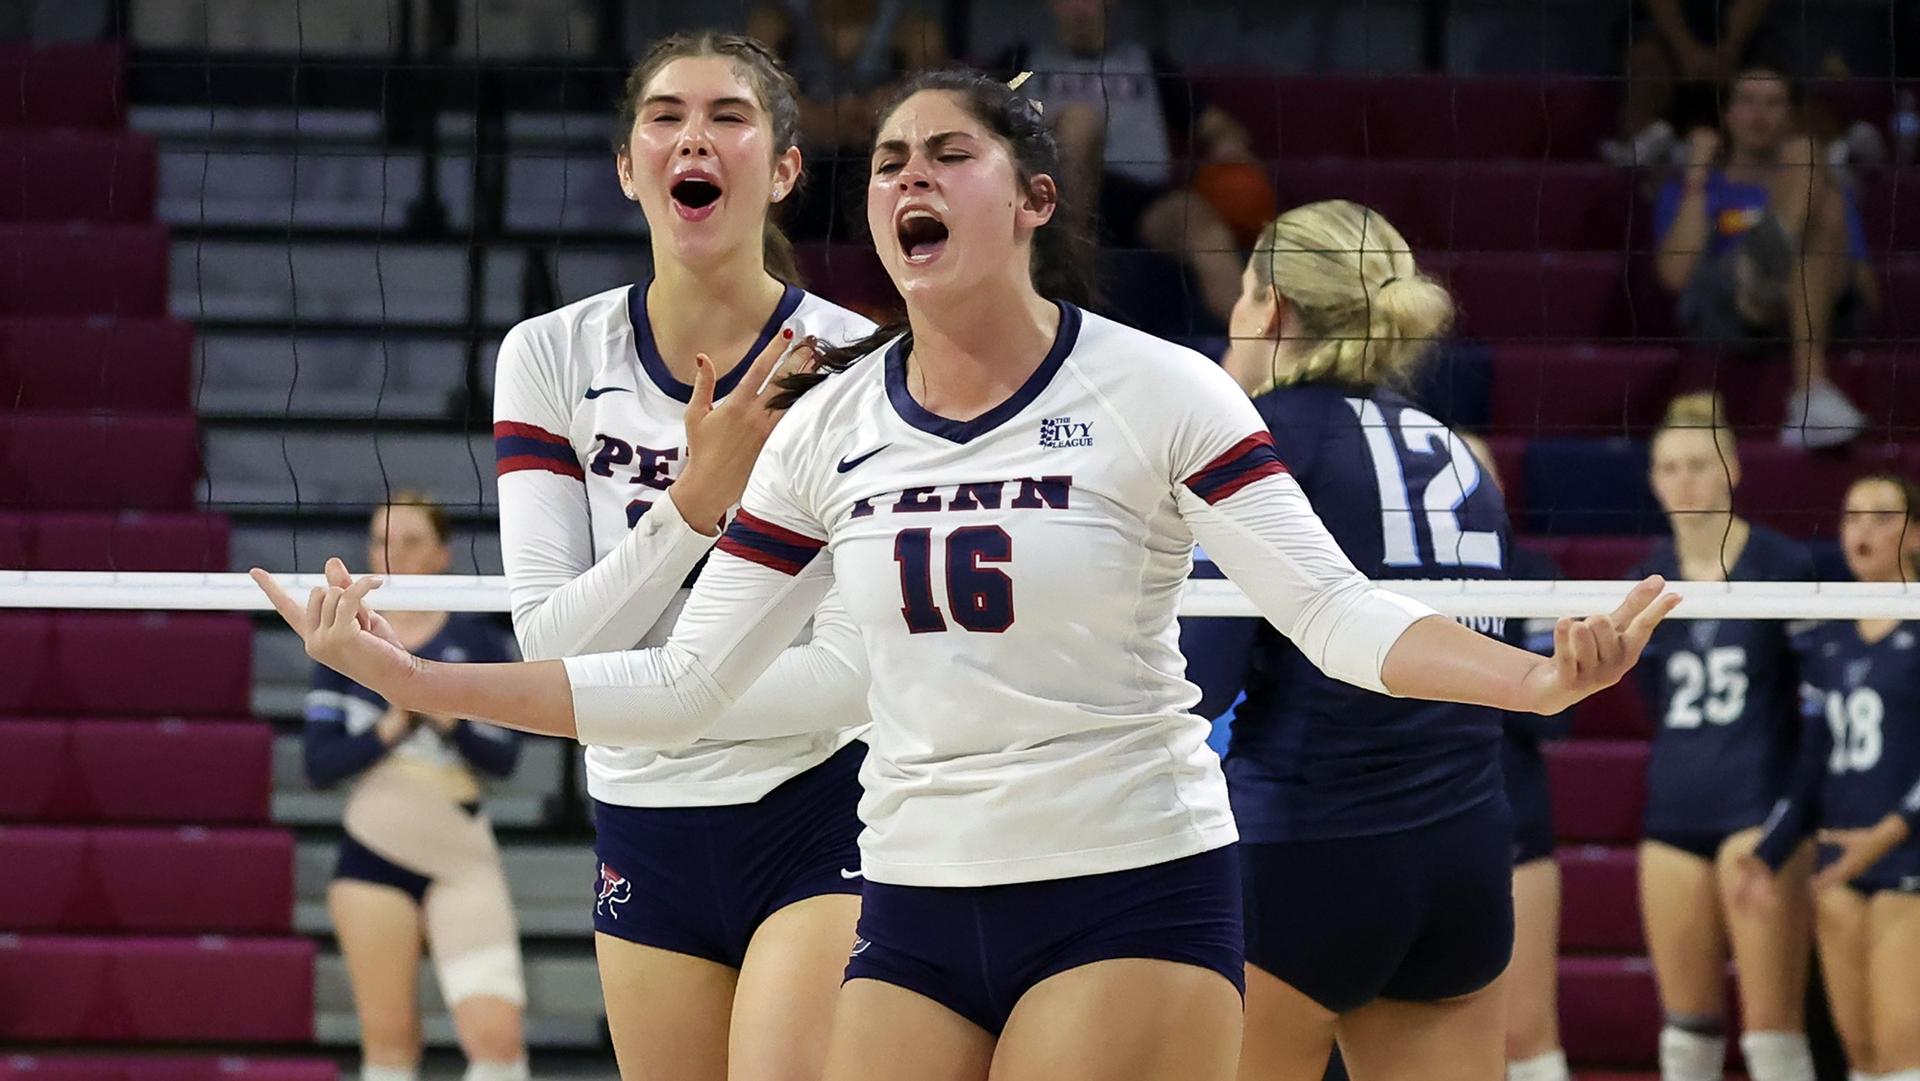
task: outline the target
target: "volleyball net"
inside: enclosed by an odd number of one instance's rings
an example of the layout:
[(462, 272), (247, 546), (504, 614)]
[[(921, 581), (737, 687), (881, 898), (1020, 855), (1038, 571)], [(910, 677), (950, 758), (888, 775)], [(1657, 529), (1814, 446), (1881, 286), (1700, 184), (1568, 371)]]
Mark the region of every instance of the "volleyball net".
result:
[[(264, 609), (242, 571), (254, 564), (297, 577), (336, 555), (362, 567), (368, 514), (408, 490), (448, 507), (457, 572), (428, 583), (396, 578), (377, 597), (381, 607), (504, 611), (493, 482), (490, 381), (497, 342), (517, 320), (649, 275), (646, 221), (618, 190), (609, 149), (616, 95), (635, 55), (666, 33), (699, 25), (760, 32), (786, 57), (810, 103), (805, 196), (781, 211), (806, 282), (824, 297), (877, 316), (897, 301), (862, 226), (866, 128), (875, 96), (917, 66), (959, 62), (1035, 73), (1025, 87), (1057, 117), (1093, 105), (1097, 191), (1085, 193), (1106, 313), (1218, 356), (1227, 348), (1224, 320), (1248, 246), (1275, 212), (1317, 199), (1351, 198), (1384, 214), (1459, 303), (1459, 318), (1424, 366), (1410, 395), (1436, 421), (1484, 436), (1520, 545), (1554, 559), (1552, 582), (1395, 583), (1451, 615), (1572, 615), (1604, 610), (1668, 524), (1649, 484), (1648, 441), (1677, 394), (1709, 390), (1724, 404), (1711, 423), (1735, 436), (1724, 469), (1738, 513), (1811, 546), (1817, 581), (1686, 585), (1678, 618), (1920, 616), (1914, 586), (1853, 584), (1836, 536), (1846, 487), (1867, 474), (1920, 475), (1920, 370), (1910, 312), (1920, 310), (1915, 105), (1899, 48), (1907, 33), (1869, 5), (1773, 4), (1771, 51), (1751, 54), (1791, 76), (1790, 126), (1814, 140), (1819, 189), (1837, 192), (1847, 279), (1821, 338), (1830, 384), (1854, 409), (1847, 438), (1813, 449), (1791, 439), (1797, 323), (1718, 345), (1682, 318), (1666, 241), (1690, 123), (1717, 121), (1733, 103), (1729, 82), (1679, 79), (1621, 61), (1653, 36), (1630, 5), (1537, 4), (1531, 20), (1493, 4), (1028, 4), (997, 0), (834, 0), (681, 6), (564, 1), (238, 5), (139, 0), (123, 8), (119, 43), (22, 51), (0, 74), (0, 267), (12, 276), (0, 294), (0, 608)], [(1228, 583), (1196, 581), (1189, 614), (1254, 614)], [(1627, 120), (1651, 85), (1670, 137)], [(1713, 220), (1704, 259), (1743, 223)]]

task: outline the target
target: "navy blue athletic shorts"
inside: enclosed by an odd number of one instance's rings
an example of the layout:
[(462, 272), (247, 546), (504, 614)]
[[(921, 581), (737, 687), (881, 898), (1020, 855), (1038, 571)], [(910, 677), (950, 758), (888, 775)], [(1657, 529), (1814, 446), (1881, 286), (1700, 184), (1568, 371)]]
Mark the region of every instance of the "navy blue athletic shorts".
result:
[(790, 779), (752, 804), (692, 807), (628, 807), (595, 801), (597, 876), (594, 921), (596, 931), (636, 943), (740, 967), (754, 932), (770, 915), (791, 904), (817, 895), (861, 893), (858, 806), (861, 790), (857, 776), (867, 748), (856, 740), (814, 768)]
[(405, 893), (417, 904), (421, 903), (432, 881), (430, 878), (396, 864), (368, 848), (350, 835), (344, 835), (340, 843), (334, 875), (335, 880), (353, 880), (392, 887)]
[(1719, 850), (1732, 834), (1715, 830), (1673, 830), (1648, 828), (1644, 840), (1656, 842), (1687, 853), (1697, 858), (1712, 862), (1717, 861)]
[(1243, 930), (1237, 860), (1230, 846), (1165, 863), (1103, 874), (983, 887), (915, 887), (869, 882), (864, 893), (857, 939), (846, 972), (846, 980), (873, 979), (927, 996), (997, 1037), (1021, 996), (1048, 977), (1105, 959), (1142, 958), (1190, 964), (1218, 972), (1244, 994)]
[(1512, 864), (1516, 867), (1538, 860), (1552, 857), (1556, 848), (1550, 794), (1545, 766), (1536, 755), (1528, 760), (1512, 754), (1505, 758), (1505, 786), (1513, 822), (1512, 845)]
[(1491, 798), (1468, 810), (1427, 825), (1382, 835), (1240, 846), (1247, 927), (1247, 961), (1303, 993), (1330, 1011), (1343, 1014), (1379, 998), (1430, 1003), (1469, 994), (1490, 984), (1504, 971), (1511, 957), (1514, 928), (1510, 852), (1512, 826), (1504, 798)]

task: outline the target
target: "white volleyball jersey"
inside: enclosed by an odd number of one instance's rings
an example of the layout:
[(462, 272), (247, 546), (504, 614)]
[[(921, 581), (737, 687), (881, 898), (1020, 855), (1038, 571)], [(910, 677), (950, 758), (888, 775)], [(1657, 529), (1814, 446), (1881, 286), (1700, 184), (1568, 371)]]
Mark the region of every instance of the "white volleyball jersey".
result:
[(907, 389), (907, 363), (897, 343), (809, 391), (775, 432), (730, 526), (666, 648), (567, 661), (581, 738), (633, 738), (632, 718), (649, 718), (646, 738), (684, 740), (724, 709), (830, 585), (837, 586), (864, 644), (871, 672), (869, 752), (862, 774), (863, 870), (870, 880), (909, 885), (975, 886), (1103, 873), (1168, 861), (1225, 845), (1237, 836), (1218, 759), (1206, 745), (1209, 723), (1188, 711), (1200, 694), (1185, 678), (1175, 619), (1197, 539), (1275, 624), (1331, 673), (1377, 690), (1387, 649), (1426, 608), (1376, 589), (1346, 560), (1276, 456), (1262, 419), (1230, 377), (1198, 354), (1064, 304), (1055, 347), (1016, 395), (973, 421), (944, 420), (918, 405)]
[[(686, 462), (684, 411), (693, 388), (675, 379), (658, 353), (646, 315), (645, 283), (604, 292), (516, 325), (500, 346), (495, 393), (495, 433), (502, 545), (517, 638), (528, 660), (664, 643), (685, 598), (685, 587), (716, 539), (689, 527), (666, 494)], [(723, 805), (750, 802), (832, 754), (865, 722), (863, 663), (845, 625), (842, 646), (811, 651), (799, 650), (768, 673), (765, 691), (746, 700), (716, 735), (769, 738), (713, 738), (670, 750), (589, 745), (586, 755), (589, 794), (598, 800), (629, 806)], [(762, 348), (784, 327), (837, 345), (871, 332), (872, 322), (791, 285), (751, 350), (716, 386), (716, 400), (730, 391)], [(850, 657), (857, 670), (836, 662)]]

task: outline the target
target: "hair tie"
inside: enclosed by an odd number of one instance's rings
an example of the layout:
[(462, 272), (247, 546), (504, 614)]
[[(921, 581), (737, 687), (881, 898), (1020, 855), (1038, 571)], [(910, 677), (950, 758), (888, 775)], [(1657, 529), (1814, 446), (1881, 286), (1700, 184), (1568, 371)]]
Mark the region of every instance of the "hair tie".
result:
[(1029, 96), (1018, 93), (1020, 89), (1033, 75), (1033, 71), (1023, 71), (1007, 82), (1006, 86), (1010, 92), (1015, 93), (1019, 100), (1032, 110), (1037, 115), (1044, 117), (1043, 103)]
[(1400, 280), (1399, 276), (1390, 276), (1383, 280), (1377, 288), (1375, 292), (1382, 291), (1390, 285)]

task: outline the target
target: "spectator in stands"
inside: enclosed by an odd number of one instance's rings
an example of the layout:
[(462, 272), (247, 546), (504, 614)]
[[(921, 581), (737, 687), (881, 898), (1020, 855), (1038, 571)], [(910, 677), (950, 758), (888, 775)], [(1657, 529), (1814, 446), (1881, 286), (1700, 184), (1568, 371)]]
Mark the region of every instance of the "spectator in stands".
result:
[(1750, 58), (1763, 39), (1769, 0), (1633, 0), (1627, 10), (1622, 36), (1625, 43), (1625, 84), (1620, 139), (1607, 142), (1602, 154), (1616, 165), (1668, 165), (1676, 146), (1676, 131), (1714, 122), (1714, 95)]
[[(1804, 1022), (1810, 932), (1806, 885), (1811, 853), (1802, 849), (1782, 870), (1792, 900), (1769, 918), (1758, 918), (1732, 905), (1740, 861), (1755, 848), (1770, 810), (1787, 786), (1799, 724), (1799, 673), (1785, 622), (1725, 619), (1666, 623), (1653, 636), (1638, 674), (1655, 729), (1649, 763), (1643, 841), (1639, 850), (1640, 892), (1646, 939), (1665, 1022), (1659, 1045), (1662, 1081), (1721, 1081), (1725, 1055), (1727, 965), (1730, 953), (1738, 972), (1743, 1055), (1753, 1081), (1813, 1081), (1813, 1068)], [(1737, 446), (1713, 395), (1691, 394), (1675, 399), (1652, 445), (1650, 484), (1668, 518), (1673, 538), (1659, 545), (1633, 575), (1662, 574), (1670, 581), (1739, 582), (1802, 582), (1815, 577), (1811, 557), (1800, 544), (1733, 514), (1733, 493), (1741, 479)]]
[(851, 239), (864, 229), (865, 165), (873, 114), (905, 73), (948, 63), (945, 35), (938, 23), (910, 10), (910, 0), (766, 0), (749, 13), (747, 34), (770, 47), (792, 74), (801, 91), (799, 125), (808, 176), (787, 203), (785, 228), (799, 239)]
[(1856, 437), (1865, 417), (1827, 377), (1826, 353), (1833, 335), (1856, 333), (1874, 306), (1864, 232), (1854, 199), (1816, 154), (1811, 140), (1794, 129), (1794, 96), (1788, 81), (1775, 69), (1756, 66), (1742, 70), (1730, 85), (1722, 132), (1703, 127), (1690, 133), (1685, 170), (1661, 190), (1655, 217), (1657, 277), (1679, 299), (1678, 320), (1696, 342), (1756, 350), (1787, 337), (1794, 371), (1782, 441), (1812, 447), (1835, 446)]
[[(311, 782), (322, 788), (351, 780), (336, 871), (328, 892), (328, 905), (350, 978), (361, 1032), (362, 1081), (412, 1081), (423, 1049), (416, 976), (423, 945), (430, 946), (434, 967), (469, 1066), (465, 1081), (524, 1081), (528, 1076), (522, 1021), (525, 996), (515, 917), (490, 824), (480, 808), (480, 776), (509, 776), (518, 759), (518, 734), (483, 722), (397, 710), (375, 693), (319, 666), (305, 707), (304, 758)], [(371, 573), (434, 574), (446, 572), (451, 560), (447, 512), (417, 493), (401, 492), (373, 515), (368, 552)], [(382, 633), (424, 656), (450, 661), (501, 661), (514, 659), (503, 633), (483, 619), (462, 614), (395, 612), (386, 618)], [(344, 583), (345, 566), (334, 559), (327, 573)]]
[(1239, 294), (1242, 262), (1233, 233), (1210, 204), (1183, 185), (1175, 169), (1176, 154), (1200, 163), (1253, 162), (1247, 131), (1222, 110), (1200, 102), (1169, 57), (1140, 43), (1120, 40), (1110, 33), (1110, 0), (1048, 0), (1055, 27), (1052, 40), (1021, 44), (1000, 60), (998, 67), (1010, 78), (1029, 71), (1034, 74), (1020, 89), (1042, 104), (1062, 146), (1065, 190), (1077, 196), (1067, 207), (1096, 211), (1101, 246), (1150, 249), (1181, 261), (1194, 277), (1206, 312), (1225, 327)]

